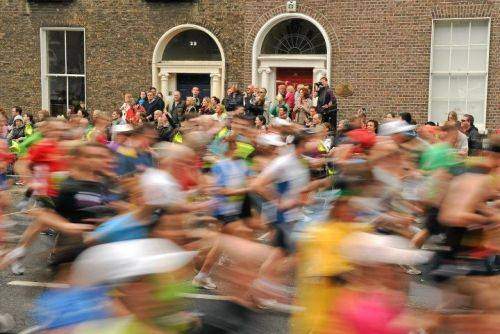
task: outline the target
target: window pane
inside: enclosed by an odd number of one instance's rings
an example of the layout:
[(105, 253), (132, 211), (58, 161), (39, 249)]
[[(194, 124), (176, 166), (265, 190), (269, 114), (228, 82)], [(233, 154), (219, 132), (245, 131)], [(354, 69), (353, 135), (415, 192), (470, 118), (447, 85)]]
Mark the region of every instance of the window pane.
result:
[(458, 115), (462, 115), (465, 113), (466, 109), (466, 104), (465, 99), (453, 99), (455, 100), (450, 100), (449, 107), (450, 112), (452, 110), (456, 111)]
[(440, 123), (446, 120), (447, 115), (448, 111), (448, 101), (432, 100), (431, 105), (431, 109), (430, 113), (432, 121)]
[(451, 36), (451, 22), (443, 21), (437, 21), (435, 22), (434, 31), (434, 45), (446, 45), (450, 44)]
[(475, 124), (481, 123), (484, 124), (485, 122), (484, 113), (485, 115), (484, 102), (485, 101), (470, 101), (467, 106), (468, 108), (466, 113), (470, 114), (474, 116)]
[(80, 102), (85, 102), (85, 79), (82, 77), (70, 77), (68, 78), (69, 82), (69, 105), (73, 105), (77, 109), (80, 104)]
[(49, 81), (50, 111), (51, 115), (54, 116), (65, 114), (67, 106), (66, 95), (66, 77), (49, 77)]
[(469, 65), (469, 70), (474, 71), (486, 71), (487, 69), (487, 47), (485, 46), (471, 46), (470, 48)]
[(326, 45), (324, 37), (317, 27), (309, 21), (301, 19), (290, 19), (277, 24), (269, 32), (266, 36), (262, 45), (261, 53), (266, 54), (326, 54)]
[(64, 35), (64, 31), (47, 31), (47, 41), (48, 63), (48, 69), (49, 73), (54, 74), (65, 74), (65, 66)]
[(486, 75), (481, 75), (479, 76), (470, 76), (468, 79), (468, 98), (471, 100), (483, 100), (485, 96), (486, 82)]
[(457, 45), (467, 45), (469, 41), (469, 22), (465, 21), (454, 21), (452, 24), (452, 44)]
[(470, 43), (473, 44), (487, 44), (488, 30), (488, 21), (484, 20), (473, 20), (471, 23), (471, 34), (470, 39), (471, 37)]
[(432, 79), (432, 97), (435, 98), (435, 97), (442, 98), (447, 98), (448, 96), (449, 77), (447, 76), (433, 76)]
[(465, 99), (467, 94), (467, 77), (465, 76), (452, 76), (450, 79), (450, 98), (456, 98)]
[(468, 66), (468, 52), (467, 47), (452, 47), (451, 54), (451, 71), (466, 71)]
[(449, 64), (450, 48), (448, 47), (435, 47), (433, 51), (433, 71), (448, 71), (449, 69)]
[(83, 31), (66, 31), (67, 55), (67, 67), (68, 73), (73, 74), (84, 74), (84, 35)]

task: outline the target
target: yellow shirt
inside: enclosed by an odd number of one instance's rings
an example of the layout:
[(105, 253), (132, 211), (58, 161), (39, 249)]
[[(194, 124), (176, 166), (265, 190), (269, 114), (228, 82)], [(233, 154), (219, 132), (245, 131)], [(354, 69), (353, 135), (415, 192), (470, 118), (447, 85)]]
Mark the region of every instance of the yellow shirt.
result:
[(297, 296), (296, 305), (304, 308), (303, 312), (295, 313), (292, 318), (291, 334), (316, 333), (330, 333), (349, 334), (349, 330), (345, 328), (341, 321), (335, 318), (331, 311), (335, 300), (339, 295), (343, 288), (332, 281), (331, 277), (345, 273), (353, 269), (349, 261), (341, 255), (339, 246), (343, 239), (354, 232), (366, 231), (371, 228), (365, 224), (355, 223), (330, 222), (319, 226), (315, 226), (306, 231), (304, 239), (298, 244), (298, 263)]

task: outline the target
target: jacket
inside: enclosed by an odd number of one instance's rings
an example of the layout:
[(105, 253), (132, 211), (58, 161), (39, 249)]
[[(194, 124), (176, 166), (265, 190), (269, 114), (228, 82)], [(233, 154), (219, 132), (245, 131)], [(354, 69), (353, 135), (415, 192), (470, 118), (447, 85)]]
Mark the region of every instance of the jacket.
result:
[[(325, 87), (321, 87), (318, 92), (318, 100), (317, 104), (318, 112), (320, 113), (328, 111), (333, 111), (337, 110), (337, 101), (331, 89), (327, 86)], [(331, 106), (328, 108), (322, 109), (323, 105), (325, 105), (330, 104), (331, 102)]]
[(310, 106), (311, 108), (312, 102), (310, 98), (305, 99), (299, 98), (296, 105), (295, 106), (294, 110), (295, 114), (294, 121), (304, 126), (306, 122), (307, 122), (310, 115), (309, 110)]
[(201, 108), (202, 98), (200, 95), (196, 96), (195, 95), (191, 95), (195, 100), (195, 105), (194, 105), (197, 111)]
[(176, 103), (175, 101), (173, 101), (171, 102), (168, 108), (168, 112), (173, 116), (171, 117), (178, 119), (179, 121), (180, 122), (184, 120), (185, 101), (182, 101), (182, 100)]
[(171, 142), (175, 133), (176, 133), (176, 129), (169, 125), (165, 126), (158, 126), (157, 128), (158, 136), (158, 140), (161, 141), (167, 141)]
[(481, 136), (479, 133), (478, 129), (474, 126), (472, 125), (470, 129), (464, 133), (467, 135), (468, 141), (469, 152), (471, 152), (471, 150), (478, 149), (482, 149), (482, 143)]
[(17, 140), (21, 138), (25, 137), (25, 127), (24, 125), (20, 127), (14, 127), (9, 134), (8, 137), (9, 140)]
[(223, 100), (223, 104), (225, 105), (227, 111), (233, 111), (239, 106), (243, 106), (243, 95), (235, 93), (234, 93), (230, 95), (229, 95)]
[(146, 117), (152, 121), (153, 117), (154, 111), (159, 110), (163, 111), (165, 107), (165, 103), (160, 98), (156, 97), (151, 101), (145, 101), (144, 106), (144, 107), (146, 111)]

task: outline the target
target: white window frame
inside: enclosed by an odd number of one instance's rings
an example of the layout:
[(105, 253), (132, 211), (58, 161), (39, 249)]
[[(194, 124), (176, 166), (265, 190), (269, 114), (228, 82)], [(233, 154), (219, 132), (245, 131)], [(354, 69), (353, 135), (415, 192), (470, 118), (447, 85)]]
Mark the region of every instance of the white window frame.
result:
[[(451, 75), (455, 74), (468, 76), (471, 75), (485, 75), (486, 81), (484, 92), (484, 108), (483, 113), (485, 122), (474, 124), (478, 128), (480, 132), (486, 132), (487, 100), (488, 89), (489, 71), (490, 38), (491, 36), (491, 17), (470, 17), (468, 18), (440, 18), (432, 20), (432, 27), (431, 48), (430, 59), (429, 82), (428, 114), (428, 119), (430, 122), (432, 114), (431, 108), (432, 98), (432, 78), (433, 74), (440, 75)], [(471, 45), (470, 43), (471, 21), (487, 21), (488, 27), (486, 45), (487, 54), (486, 55), (486, 71), (453, 71), (455, 72), (447, 71), (433, 71), (433, 59), (435, 31), (435, 24), (439, 21), (451, 21), (452, 24), (451, 29), (451, 34), (453, 34), (453, 21), (469, 21), (469, 42), (467, 46), (468, 56), (468, 61), (470, 56), (470, 49)], [(468, 89), (465, 98), (465, 104), (467, 107), (468, 98)], [(459, 46), (458, 45), (450, 44), (449, 47)], [(448, 96), (448, 110), (450, 101)], [(450, 53), (450, 65), (451, 63), (451, 51)], [(449, 80), (449, 86), (451, 81)]]
[[(85, 105), (87, 100), (86, 69), (86, 35), (85, 28), (81, 27), (40, 27), (40, 41), (41, 63), (41, 82), (42, 104), (42, 109), (50, 110), (49, 81), (50, 77), (84, 77)], [(50, 31), (83, 31), (83, 44), (84, 69), (83, 74), (52, 74), (48, 73), (47, 35), (46, 33)], [(69, 93), (68, 80), (66, 80), (66, 107), (69, 107)], [(65, 72), (67, 72), (66, 38), (66, 33), (65, 36), (65, 43), (64, 47), (65, 57)]]

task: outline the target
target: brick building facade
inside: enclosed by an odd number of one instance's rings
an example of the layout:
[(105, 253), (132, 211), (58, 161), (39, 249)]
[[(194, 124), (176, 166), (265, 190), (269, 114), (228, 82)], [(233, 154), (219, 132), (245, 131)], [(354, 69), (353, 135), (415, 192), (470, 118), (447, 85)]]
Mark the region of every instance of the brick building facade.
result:
[[(68, 0), (64, 1), (20, 0), (0, 0), (0, 106), (8, 108), (16, 104), (31, 112), (49, 105), (53, 98), (45, 67), (47, 32), (52, 28), (72, 28), (84, 32), (85, 100), (89, 108), (107, 110), (117, 107), (124, 92), (137, 93), (152, 84), (168, 94), (177, 86), (182, 73), (210, 75), (206, 85), (212, 95), (220, 95), (229, 84), (237, 84), (241, 87), (252, 82), (274, 93), (276, 83), (282, 76), (309, 75), (311, 82), (324, 74), (334, 83), (350, 83), (355, 91), (353, 96), (338, 99), (342, 117), (363, 106), (367, 108), (371, 117), (380, 117), (390, 111), (409, 111), (420, 123), (430, 118), (443, 121), (445, 108), (477, 113), (489, 130), (500, 128), (500, 7), (495, 0), (298, 0), (295, 9), (287, 11), (286, 0), (205, 0), (181, 1), (113, 0)], [(221, 55), (217, 60), (182, 61), (178, 53), (172, 62), (163, 60), (165, 47), (178, 34), (192, 29), (202, 31), (215, 41)], [(275, 55), (262, 52), (270, 42), (265, 39), (279, 24), (283, 24), (282, 40), (276, 40)], [(449, 56), (449, 70), (440, 68), (432, 82), (432, 49), (435, 57), (447, 52)], [(444, 44), (433, 47), (433, 35), (437, 28)], [(313, 55), (308, 55), (303, 43), (316, 48)], [(304, 41), (291, 46), (294, 36)], [(469, 60), (465, 65), (456, 65), (461, 59)], [(323, 38), (321, 42), (314, 42), (315, 34)], [(296, 20), (295, 25), (285, 25), (289, 20)]]

